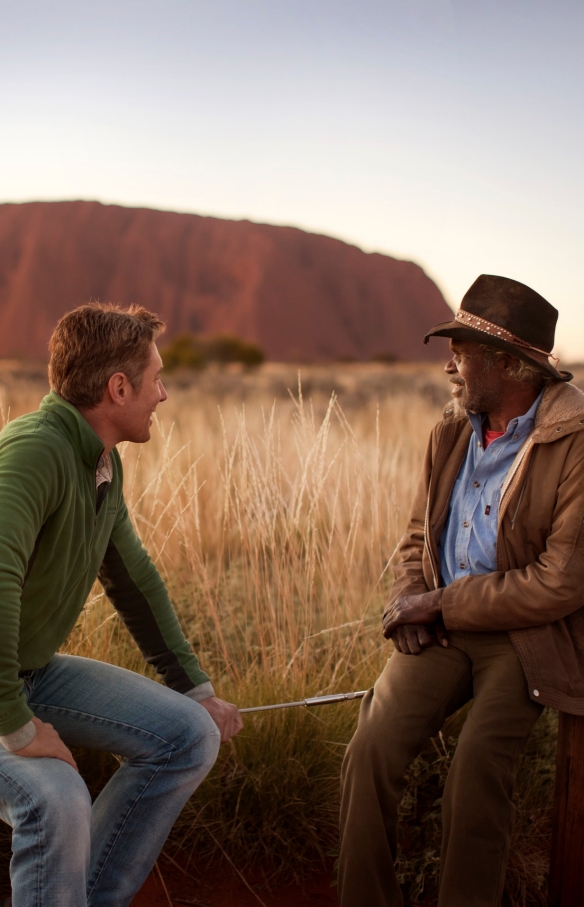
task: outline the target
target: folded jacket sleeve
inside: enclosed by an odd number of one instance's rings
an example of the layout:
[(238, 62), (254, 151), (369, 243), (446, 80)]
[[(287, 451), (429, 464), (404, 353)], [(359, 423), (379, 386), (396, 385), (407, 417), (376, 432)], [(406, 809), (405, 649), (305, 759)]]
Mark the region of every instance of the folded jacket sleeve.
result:
[(434, 437), (434, 432), (427, 447), (422, 470), (412, 506), (405, 534), (401, 540), (396, 553), (394, 572), (395, 579), (390, 594), (390, 603), (394, 602), (399, 596), (424, 593), (430, 591), (424, 575), (423, 564), (424, 542), (424, 529), (429, 481), (432, 468)]
[(11, 435), (10, 428), (5, 429), (0, 440), (0, 638), (2, 642), (0, 649), (0, 736), (7, 736), (27, 725), (33, 716), (23, 692), (23, 682), (19, 675), (20, 665), (18, 656), (19, 646), (21, 596), (29, 565), (41, 528), (58, 505), (64, 491), (65, 480), (60, 448), (58, 444), (47, 447), (34, 430)]
[(117, 516), (100, 572), (99, 577), (107, 595), (135, 640), (146, 661), (155, 668), (168, 686), (182, 693), (188, 693), (200, 685), (209, 682), (209, 677), (201, 668), (193, 651), (183, 632), (169, 597), (166, 586), (159, 573), (141, 542), (131, 522), (125, 503), (121, 497)]

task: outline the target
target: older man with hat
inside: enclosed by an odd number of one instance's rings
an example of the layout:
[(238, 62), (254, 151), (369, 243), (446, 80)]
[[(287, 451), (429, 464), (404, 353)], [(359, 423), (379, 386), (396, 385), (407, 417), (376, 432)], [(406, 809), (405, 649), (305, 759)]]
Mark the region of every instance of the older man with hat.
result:
[(348, 748), (343, 768), (339, 884), (341, 907), (399, 907), (403, 902), (394, 867), (397, 843), (397, 810), (405, 787), (404, 774), (429, 737), (438, 733), (445, 719), (472, 699), (444, 790), (439, 907), (499, 907), (503, 891), (513, 816), (513, 789), (518, 760), (544, 704), (574, 714), (584, 714), (584, 394), (569, 383), (573, 375), (559, 370), (552, 354), (557, 310), (531, 288), (507, 278), (482, 274), (469, 289), (454, 320), (437, 326), (426, 336), (449, 336), (452, 356), (445, 368), (454, 389), (442, 421), (433, 429), (406, 533), (398, 549), (393, 590), (383, 618), (384, 636), (393, 640), (394, 650), (376, 684), (363, 700), (357, 731)]

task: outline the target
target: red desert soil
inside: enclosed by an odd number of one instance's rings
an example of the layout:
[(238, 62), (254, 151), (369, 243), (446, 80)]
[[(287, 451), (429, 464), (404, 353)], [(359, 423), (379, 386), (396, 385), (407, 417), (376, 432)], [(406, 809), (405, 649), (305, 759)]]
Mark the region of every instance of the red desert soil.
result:
[[(291, 885), (269, 891), (261, 885), (253, 885), (251, 891), (237, 874), (222, 867), (218, 874), (205, 873), (199, 880), (185, 877), (176, 872), (170, 873), (166, 868), (162, 873), (166, 892), (157, 872), (152, 873), (139, 893), (132, 903), (132, 907), (183, 907), (187, 905), (194, 907), (262, 907), (315, 907), (337, 907), (338, 903), (336, 888), (331, 885), (332, 863), (330, 868), (313, 876), (305, 882), (304, 886)], [(248, 884), (254, 880), (246, 879)]]
[(293, 228), (80, 201), (0, 204), (0, 357), (45, 358), (51, 331), (61, 314), (89, 299), (126, 304), (139, 303), (158, 313), (168, 325), (168, 337), (187, 331), (206, 334), (233, 334), (260, 345), (271, 360), (308, 362), (346, 358), (366, 360), (383, 353), (408, 361), (443, 359), (444, 351), (439, 340), (426, 346), (421, 342), (425, 331), (440, 321), (451, 320), (452, 314), (439, 289), (417, 264), (376, 253), (369, 254), (342, 241)]

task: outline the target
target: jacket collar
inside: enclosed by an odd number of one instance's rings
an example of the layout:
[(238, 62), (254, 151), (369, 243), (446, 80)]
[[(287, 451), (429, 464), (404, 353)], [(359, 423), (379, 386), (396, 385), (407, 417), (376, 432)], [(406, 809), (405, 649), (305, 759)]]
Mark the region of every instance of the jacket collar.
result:
[(41, 412), (49, 412), (56, 416), (64, 426), (67, 436), (85, 464), (95, 471), (99, 459), (104, 449), (103, 442), (83, 417), (77, 408), (53, 391), (52, 391), (41, 401), (40, 408)]
[(584, 393), (578, 388), (571, 384), (562, 384), (558, 382), (547, 387), (537, 413), (535, 424), (534, 441), (541, 442), (556, 440), (562, 435), (584, 430)]

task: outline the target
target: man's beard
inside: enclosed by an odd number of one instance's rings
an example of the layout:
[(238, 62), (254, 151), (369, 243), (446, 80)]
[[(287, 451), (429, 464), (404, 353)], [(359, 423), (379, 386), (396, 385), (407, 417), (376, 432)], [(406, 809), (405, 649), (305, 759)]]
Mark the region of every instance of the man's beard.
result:
[(458, 377), (455, 379), (451, 379), (451, 383), (462, 388), (461, 393), (453, 397), (454, 403), (455, 413), (458, 417), (464, 415), (468, 412), (477, 414), (494, 411), (498, 406), (499, 402), (499, 395), (497, 391), (486, 384), (480, 387), (476, 387), (470, 390), (465, 382)]

